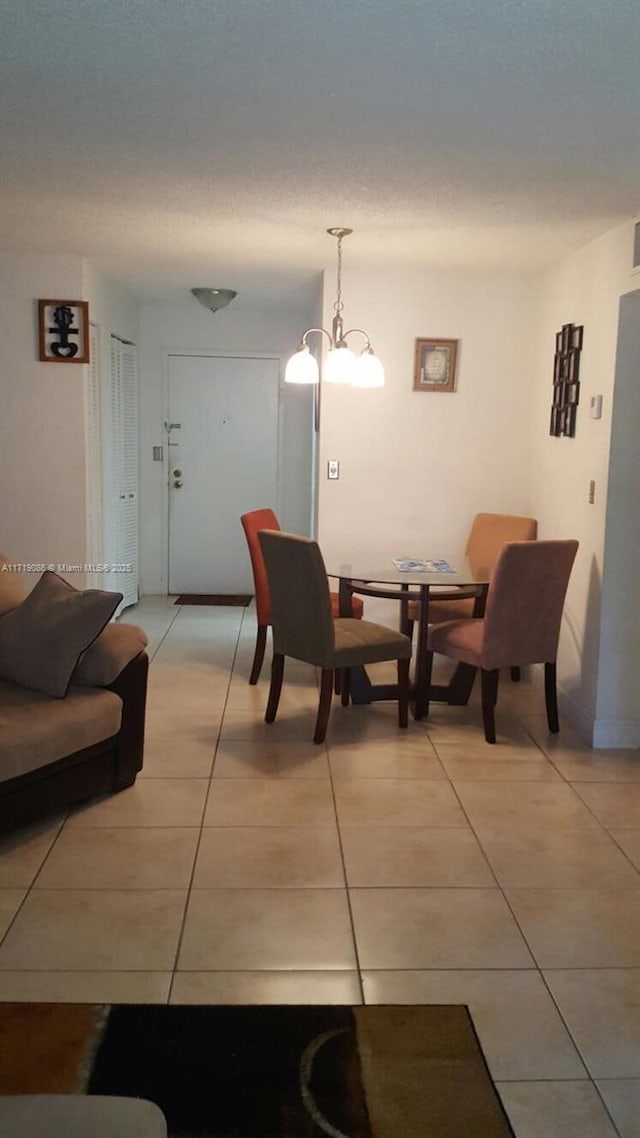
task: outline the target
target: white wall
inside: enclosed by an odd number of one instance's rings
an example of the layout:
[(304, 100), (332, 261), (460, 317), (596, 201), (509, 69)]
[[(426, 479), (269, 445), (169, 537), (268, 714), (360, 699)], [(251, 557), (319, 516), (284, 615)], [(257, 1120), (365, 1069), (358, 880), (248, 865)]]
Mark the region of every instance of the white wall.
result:
[[(168, 349), (277, 355), (283, 363), (294, 350), (307, 323), (299, 312), (244, 310), (240, 296), (227, 308), (213, 316), (195, 301), (190, 308), (144, 307), (141, 311), (140, 344), (141, 412), (141, 517), (142, 591), (149, 594), (167, 592), (167, 465), (152, 460), (152, 446), (167, 444), (163, 423), (167, 417), (166, 396), (166, 353)], [(282, 385), (281, 430), (279, 462), (281, 494), (278, 510), (282, 527), (301, 533), (310, 533), (312, 460), (311, 411), (312, 392), (308, 389)]]
[[(38, 362), (37, 300), (41, 298), (88, 299), (90, 321), (100, 324), (102, 343), (102, 381), (108, 378), (108, 335), (113, 330), (134, 338), (137, 326), (136, 307), (124, 293), (78, 256), (4, 254), (0, 254), (0, 307), (3, 313), (4, 343), (0, 369), (0, 548), (18, 562), (45, 564), (84, 564), (87, 560), (85, 441), (85, 365)], [(83, 573), (68, 577), (76, 587), (85, 584)], [(38, 572), (25, 579), (28, 588), (37, 582)]]
[[(575, 537), (581, 542), (568, 591), (558, 661), (559, 685), (570, 712), (590, 736), (593, 732), (600, 679), (609, 662), (600, 652), (602, 581), (609, 455), (611, 442), (612, 400), (620, 295), (632, 288), (631, 266), (632, 222), (618, 227), (563, 260), (543, 280), (541, 320), (531, 340), (535, 362), (534, 397), (531, 412), (531, 510), (538, 519), (540, 538)], [(549, 431), (555, 333), (568, 322), (585, 325), (580, 368), (581, 387), (575, 439), (552, 438)], [(603, 393), (603, 419), (591, 420), (588, 414), (590, 396)], [(596, 481), (595, 504), (588, 504), (589, 480)]]
[[(44, 563), (80, 563), (85, 562), (84, 365), (38, 362), (37, 305), (38, 298), (82, 299), (82, 265), (79, 257), (0, 254), (0, 259), (0, 306), (3, 328), (3, 343), (0, 362), (0, 549), (18, 562)], [(26, 583), (30, 588), (40, 576), (35, 572)]]
[(639, 288), (621, 298), (613, 400), (603, 579), (598, 691), (594, 740), (596, 746), (640, 746), (640, 589), (640, 467), (638, 441), (640, 416), (640, 278), (635, 278)]
[[(383, 389), (362, 390), (332, 386), (323, 386), (320, 447), (319, 536), (327, 562), (339, 563), (374, 550), (389, 557), (401, 555), (454, 557), (462, 550), (473, 516), (480, 511), (526, 514), (530, 513), (529, 446), (532, 364), (530, 344), (538, 322), (536, 277), (522, 274), (483, 274), (461, 271), (385, 271), (344, 274), (345, 326), (366, 328), (387, 372)], [(413, 392), (413, 366), (415, 339), (433, 337), (459, 339), (457, 392), (451, 393)], [(326, 275), (324, 326), (331, 327), (334, 282)], [(340, 480), (326, 480), (327, 459), (340, 459)]]

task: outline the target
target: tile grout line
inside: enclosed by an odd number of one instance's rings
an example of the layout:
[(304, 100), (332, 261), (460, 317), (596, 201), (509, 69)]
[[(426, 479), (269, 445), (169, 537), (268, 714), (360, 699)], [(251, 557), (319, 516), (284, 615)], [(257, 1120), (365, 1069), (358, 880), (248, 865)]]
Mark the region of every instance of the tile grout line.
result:
[[(588, 1077), (588, 1080), (604, 1110), (606, 1116), (610, 1121), (616, 1134), (621, 1138), (620, 1132), (590, 1071), (586, 1056), (583, 1052), (546, 978), (543, 968), (539, 965), (531, 947), (505, 895), (505, 900), (530, 950), (542, 982), (571, 1041)], [(549, 754), (541, 747), (543, 753), (563, 780), (564, 784), (574, 788), (570, 782), (556, 766)], [(600, 827), (604, 830), (603, 826), (591, 811), (580, 795), (576, 791), (576, 796), (592, 815)], [(527, 728), (518, 715), (518, 720), (528, 733)], [(575, 971), (582, 971), (582, 969), (575, 969)], [(537, 740), (532, 740), (538, 745)]]
[(355, 965), (362, 1006), (366, 1004), (364, 989), (364, 985), (352, 905), (351, 892), (349, 885), (343, 846), (341, 827), (338, 814), (333, 773), (330, 755), (330, 746), (325, 743), (325, 750), (329, 773), (332, 800), (344, 882), (345, 896), (349, 917), (355, 962)]
[(170, 970), (170, 979), (167, 997), (167, 1006), (171, 1003), (180, 954), (182, 947), (198, 858), (201, 844), (207, 808), (212, 789), (213, 775), (218, 748), (220, 741), (233, 673), (241, 632), (244, 615), (244, 609), (237, 628), (235, 648), (229, 672), (224, 704), (218, 727), (218, 731), (213, 751), (207, 789), (204, 799), (201, 816), (199, 830), (191, 872), (187, 886), (185, 907), (177, 941), (176, 949), (173, 962), (173, 966)]
[[(530, 943), (497, 876), (482, 843), (480, 836), (477, 832), (464, 806), (457, 793), (454, 784), (450, 784), (464, 814), (496, 881), (497, 885), (506, 907), (511, 916), (530, 955), (536, 972), (545, 990), (549, 991), (543, 972)], [(568, 1036), (581, 1062), (590, 1081), (592, 1081), (590, 1073), (581, 1051), (565, 1019), (552, 996), (551, 992), (549, 992), (552, 999), (553, 1006), (557, 1008), (561, 1022), (564, 1026)], [(435, 748), (437, 753), (437, 747), (434, 743)]]

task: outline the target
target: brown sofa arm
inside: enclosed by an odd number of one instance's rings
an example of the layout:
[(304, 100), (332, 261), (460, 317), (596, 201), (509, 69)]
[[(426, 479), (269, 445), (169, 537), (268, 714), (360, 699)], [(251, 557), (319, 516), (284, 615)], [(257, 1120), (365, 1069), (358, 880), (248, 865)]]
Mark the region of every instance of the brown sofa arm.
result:
[(146, 652), (142, 651), (132, 660), (126, 666), (108, 688), (119, 695), (123, 702), (121, 726), (118, 738), (118, 749), (113, 790), (120, 790), (134, 783), (137, 773), (142, 767), (143, 761), (147, 683), (149, 660)]
[(146, 649), (149, 640), (143, 629), (133, 625), (112, 623), (107, 625), (90, 647), (82, 654), (72, 676), (71, 683), (95, 687), (109, 687), (130, 662)]

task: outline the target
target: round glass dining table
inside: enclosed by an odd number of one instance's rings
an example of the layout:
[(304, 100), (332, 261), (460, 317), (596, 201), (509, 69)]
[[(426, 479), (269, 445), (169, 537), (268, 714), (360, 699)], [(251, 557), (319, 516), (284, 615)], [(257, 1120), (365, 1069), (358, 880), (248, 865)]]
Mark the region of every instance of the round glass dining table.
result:
[[(458, 705), (468, 702), (476, 670), (459, 663), (449, 685), (433, 685), (429, 683), (427, 643), (430, 599), (436, 596), (459, 599), (471, 596), (474, 600), (473, 616), (482, 616), (490, 577), (489, 568), (471, 564), (465, 555), (442, 559), (448, 568), (435, 571), (401, 569), (395, 566), (392, 558), (355, 554), (348, 560), (330, 559), (327, 564), (327, 575), (339, 580), (340, 616), (352, 616), (352, 594), (395, 600), (400, 604), (400, 627), (404, 632), (408, 626), (408, 601), (419, 601), (419, 615), (413, 695), (414, 718), (421, 719), (428, 714), (430, 699)], [(376, 685), (371, 683), (364, 669), (352, 669), (351, 682), (353, 703), (366, 703), (398, 697), (396, 685)]]

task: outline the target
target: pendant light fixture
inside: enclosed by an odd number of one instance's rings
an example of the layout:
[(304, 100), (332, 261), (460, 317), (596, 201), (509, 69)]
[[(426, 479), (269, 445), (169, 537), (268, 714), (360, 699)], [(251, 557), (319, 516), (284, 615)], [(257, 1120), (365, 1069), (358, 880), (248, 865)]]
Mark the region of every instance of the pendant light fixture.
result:
[[(334, 227), (327, 230), (329, 235), (337, 239), (337, 294), (331, 333), (323, 328), (310, 328), (305, 331), (296, 352), (288, 361), (285, 372), (285, 382), (301, 384), (320, 384), (320, 375), (318, 365), (307, 344), (307, 337), (315, 331), (326, 336), (329, 342), (329, 350), (323, 367), (322, 378), (323, 383), (349, 384), (359, 387), (382, 387), (385, 379), (383, 366), (373, 351), (369, 336), (364, 330), (355, 328), (344, 331), (342, 292), (342, 243), (344, 238), (352, 233), (352, 228)], [(348, 345), (347, 338), (356, 333), (363, 336), (365, 342), (360, 354), (356, 355)]]

